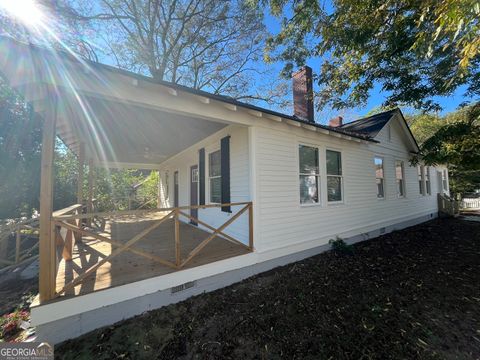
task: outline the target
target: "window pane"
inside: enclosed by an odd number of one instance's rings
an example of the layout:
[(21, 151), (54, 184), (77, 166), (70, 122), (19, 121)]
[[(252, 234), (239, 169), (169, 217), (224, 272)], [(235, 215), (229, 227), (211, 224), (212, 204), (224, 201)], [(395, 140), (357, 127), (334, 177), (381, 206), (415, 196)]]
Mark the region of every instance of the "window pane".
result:
[(401, 161), (396, 161), (396, 179), (403, 179), (403, 162)]
[(379, 158), (375, 158), (375, 164), (376, 174), (376, 178), (384, 178), (383, 167), (383, 159)]
[(327, 175), (340, 175), (342, 174), (341, 161), (341, 153), (336, 151), (327, 150), (326, 152), (327, 170)]
[(421, 166), (417, 166), (418, 180), (419, 188), (419, 192), (422, 196), (424, 191), (423, 188), (423, 180), (422, 173), (423, 167)]
[(384, 180), (380, 178), (378, 178), (376, 179), (377, 189), (377, 197), (379, 198), (383, 198), (384, 196)]
[(333, 176), (329, 176), (327, 179), (328, 201), (340, 201), (342, 200), (341, 177)]
[(319, 174), (318, 161), (318, 150), (317, 148), (301, 145), (299, 147), (299, 170), (301, 174)]
[(221, 203), (221, 179), (222, 178), (219, 177), (215, 178), (211, 178), (210, 181), (210, 202), (215, 203)]
[(397, 195), (399, 196), (403, 196), (404, 194), (403, 184), (403, 180), (399, 179), (397, 179)]
[(318, 203), (318, 176), (312, 176), (300, 175), (300, 201), (303, 205), (303, 203)]
[(220, 166), (221, 162), (221, 155), (220, 150), (214, 152), (209, 154), (209, 175), (210, 177), (215, 176), (220, 176), (221, 174)]

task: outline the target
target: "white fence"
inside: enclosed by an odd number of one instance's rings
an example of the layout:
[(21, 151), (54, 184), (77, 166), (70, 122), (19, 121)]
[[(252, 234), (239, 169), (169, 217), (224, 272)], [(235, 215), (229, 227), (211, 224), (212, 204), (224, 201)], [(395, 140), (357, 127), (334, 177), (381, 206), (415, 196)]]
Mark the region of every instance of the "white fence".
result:
[(461, 208), (464, 209), (480, 209), (480, 198), (463, 198), (461, 202)]

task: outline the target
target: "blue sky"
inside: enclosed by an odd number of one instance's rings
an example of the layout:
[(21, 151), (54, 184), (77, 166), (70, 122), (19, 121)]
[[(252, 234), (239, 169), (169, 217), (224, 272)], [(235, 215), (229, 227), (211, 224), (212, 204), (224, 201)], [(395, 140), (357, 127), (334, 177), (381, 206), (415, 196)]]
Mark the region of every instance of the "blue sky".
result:
[[(365, 115), (374, 108), (378, 108), (385, 100), (386, 95), (382, 91), (381, 87), (378, 83), (372, 90), (368, 101), (366, 105), (362, 107), (358, 107), (339, 111), (330, 109), (325, 109), (320, 112), (316, 111), (316, 122), (327, 123), (329, 119), (338, 115), (342, 115), (346, 121), (351, 121)], [(439, 102), (443, 109), (442, 113), (446, 113), (455, 110), (459, 104), (465, 101), (464, 95), (465, 87), (458, 89), (452, 96), (441, 98), (434, 98)], [(280, 30), (280, 22), (281, 20), (270, 15), (269, 9), (265, 9), (265, 22), (268, 32), (274, 34)], [(271, 64), (256, 64), (256, 66), (262, 66), (272, 70), (272, 74), (279, 74), (284, 64), (278, 62)], [(322, 58), (311, 58), (307, 60), (306, 65), (310, 66), (314, 71), (320, 67)], [(286, 108), (280, 108), (273, 106), (266, 106), (265, 103), (259, 103), (258, 105), (276, 110), (284, 113), (291, 114), (293, 110)], [(114, 65), (113, 59), (104, 56), (100, 61)], [(327, 10), (332, 9), (331, 0), (324, 0)], [(290, 101), (292, 97), (291, 88), (287, 97)], [(257, 80), (260, 84), (267, 79), (258, 78)], [(406, 113), (412, 112), (412, 109), (401, 109)], [(287, 11), (286, 16), (289, 15)]]
[[(386, 95), (382, 90), (380, 84), (377, 84), (372, 90), (367, 104), (363, 107), (344, 110), (338, 113), (344, 116), (348, 120), (353, 120), (368, 113), (371, 110), (380, 106), (385, 101)], [(439, 103), (443, 109), (441, 113), (444, 114), (454, 110), (465, 100), (464, 94), (466, 87), (459, 87), (455, 93), (448, 97), (435, 97), (434, 99), (439, 102)], [(280, 20), (270, 15), (268, 9), (265, 12), (265, 23), (269, 32), (274, 34), (278, 32), (280, 28)], [(328, 121), (325, 117), (331, 116), (332, 117), (337, 114), (334, 110), (325, 109), (323, 114), (318, 114), (315, 121), (324, 123)], [(311, 58), (307, 60), (306, 65), (310, 66), (314, 71), (320, 67), (322, 59), (320, 58)], [(282, 67), (282, 63), (276, 63), (271, 65), (276, 71), (280, 71)], [(331, 8), (330, 2), (326, 0), (326, 6)], [(412, 112), (412, 109), (402, 109), (407, 112)]]

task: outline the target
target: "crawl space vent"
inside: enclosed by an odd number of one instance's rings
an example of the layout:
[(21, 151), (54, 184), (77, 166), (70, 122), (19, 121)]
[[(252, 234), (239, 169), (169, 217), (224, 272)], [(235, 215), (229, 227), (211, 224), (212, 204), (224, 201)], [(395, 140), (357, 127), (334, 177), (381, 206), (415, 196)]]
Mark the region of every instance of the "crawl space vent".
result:
[(171, 288), (171, 292), (172, 294), (180, 292), (193, 287), (196, 285), (196, 282), (194, 281), (190, 282), (188, 282)]

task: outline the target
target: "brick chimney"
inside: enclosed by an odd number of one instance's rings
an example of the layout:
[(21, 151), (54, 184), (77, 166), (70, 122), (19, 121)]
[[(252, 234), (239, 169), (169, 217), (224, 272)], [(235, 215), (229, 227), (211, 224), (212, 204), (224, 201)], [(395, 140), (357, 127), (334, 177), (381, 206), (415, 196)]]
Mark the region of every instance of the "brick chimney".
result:
[(292, 74), (293, 89), (294, 111), (294, 115), (299, 118), (314, 123), (313, 93), (312, 74), (312, 70), (309, 66), (304, 66), (299, 70)]
[(339, 127), (343, 125), (343, 118), (342, 116), (338, 116), (329, 120), (329, 126), (332, 127)]

